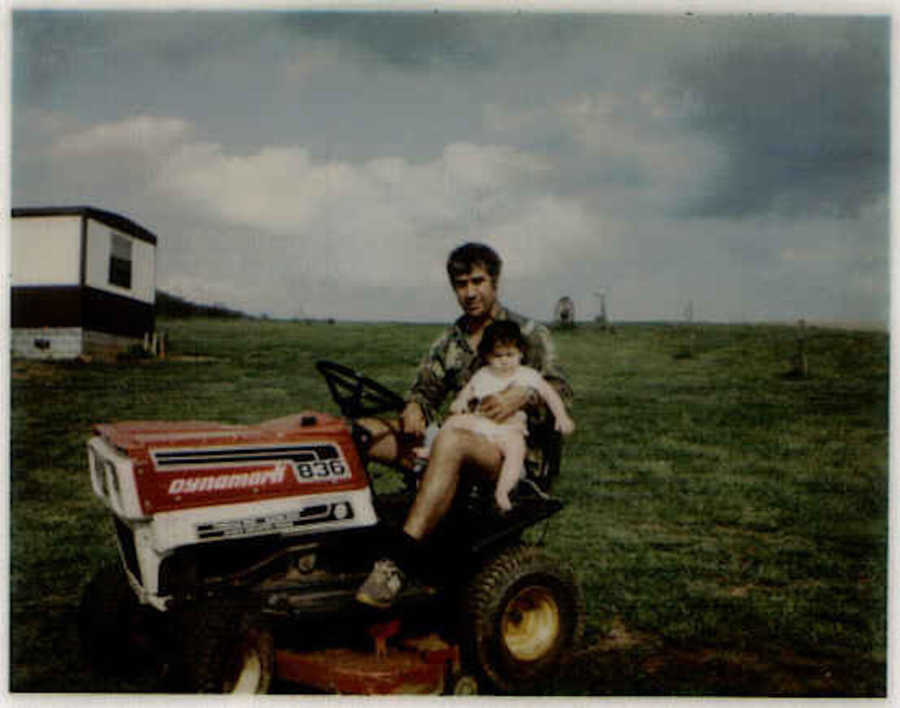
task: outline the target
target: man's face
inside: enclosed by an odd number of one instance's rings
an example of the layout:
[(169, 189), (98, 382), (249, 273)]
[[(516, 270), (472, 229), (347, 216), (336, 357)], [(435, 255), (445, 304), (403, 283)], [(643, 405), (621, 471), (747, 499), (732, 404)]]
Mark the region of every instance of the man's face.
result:
[(459, 303), (465, 314), (476, 319), (489, 317), (493, 312), (497, 297), (496, 285), (482, 265), (474, 265), (469, 273), (457, 276), (453, 278), (452, 284)]

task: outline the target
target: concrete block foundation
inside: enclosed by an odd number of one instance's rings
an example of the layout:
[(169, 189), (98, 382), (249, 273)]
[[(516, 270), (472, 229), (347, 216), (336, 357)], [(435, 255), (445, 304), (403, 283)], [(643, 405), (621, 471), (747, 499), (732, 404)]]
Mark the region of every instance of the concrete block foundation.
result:
[(59, 328), (15, 328), (11, 330), (11, 357), (52, 360), (74, 359), (80, 356), (85, 356), (102, 359), (113, 359), (119, 354), (143, 342), (138, 339), (89, 330), (76, 327), (63, 327)]

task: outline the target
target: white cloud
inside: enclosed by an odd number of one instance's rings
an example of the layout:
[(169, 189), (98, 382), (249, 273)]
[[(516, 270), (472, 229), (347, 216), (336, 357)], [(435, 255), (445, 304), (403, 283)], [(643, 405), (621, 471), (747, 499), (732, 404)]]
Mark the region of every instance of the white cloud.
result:
[[(234, 154), (221, 144), (197, 140), (190, 124), (175, 118), (141, 116), (65, 134), (55, 142), (54, 156), (62, 164), (89, 161), (96, 176), (124, 170), (142, 177), (147, 198), (156, 204), (222, 225), (219, 234), (211, 227), (193, 238), (207, 257), (187, 260), (164, 258), (160, 261), (177, 271), (162, 275), (161, 281), (186, 296), (192, 292), (204, 301), (226, 301), (240, 296), (261, 303), (282, 298), (279, 283), (300, 281), (303, 288), (320, 278), (333, 278), (340, 286), (405, 288), (433, 285), (449, 249), (465, 240), (494, 240), (502, 251), (518, 254), (511, 262), (511, 275), (525, 277), (541, 273), (549, 261), (576, 250), (590, 231), (587, 218), (578, 204), (549, 195), (539, 188), (540, 180), (553, 171), (546, 162), (526, 152), (504, 145), (449, 144), (433, 160), (417, 163), (390, 156), (359, 163), (314, 159), (304, 146), (267, 146), (246, 154)], [(176, 269), (209, 267), (209, 278)], [(247, 253), (237, 266), (230, 254)], [(182, 248), (186, 234), (178, 234), (178, 248)], [(268, 298), (265, 288), (280, 291)]]
[(175, 146), (187, 139), (190, 131), (189, 125), (185, 121), (175, 118), (164, 118), (142, 115), (120, 121), (98, 124), (85, 130), (62, 134), (54, 145), (54, 153), (60, 157), (101, 157), (112, 152), (125, 152), (150, 158), (169, 151)]
[(686, 128), (683, 120), (686, 114), (685, 99), (650, 89), (637, 88), (630, 94), (607, 92), (580, 93), (558, 104), (524, 108), (495, 103), (485, 105), (482, 119), (486, 128), (506, 140), (538, 144), (567, 137), (580, 151), (577, 157), (567, 156), (565, 169), (559, 168), (559, 175), (574, 181), (580, 169), (592, 177), (581, 186), (583, 190), (596, 189), (594, 201), (609, 206), (621, 214), (624, 209), (636, 214), (681, 208), (708, 193), (730, 166), (728, 152), (715, 142)]
[(593, 259), (605, 243), (604, 235), (597, 223), (578, 201), (547, 196), (543, 196), (530, 201), (517, 217), (499, 225), (494, 233), (487, 239), (500, 253), (514, 254), (505, 270), (506, 278), (532, 278), (541, 274), (548, 275), (553, 271), (565, 268), (567, 263)]
[(646, 90), (637, 92), (636, 99), (620, 95), (606, 93), (582, 95), (559, 107), (560, 118), (582, 145), (600, 160), (606, 160), (613, 166), (634, 170), (648, 181), (661, 187), (677, 185), (679, 193), (694, 191), (698, 183), (715, 179), (725, 164), (726, 155), (718, 146), (685, 131), (679, 131), (668, 118), (677, 108), (670, 105), (661, 94)]
[(502, 146), (449, 145), (435, 161), (419, 165), (396, 158), (381, 158), (360, 164), (314, 160), (304, 147), (265, 147), (247, 156), (229, 155), (222, 145), (186, 142), (162, 158), (156, 187), (174, 197), (194, 204), (211, 216), (284, 235), (323, 229), (323, 219), (329, 218), (332, 228), (357, 220), (356, 214), (367, 213), (396, 227), (428, 216), (433, 220), (440, 216), (459, 218), (459, 211), (469, 207), (459, 200), (494, 194), (544, 168), (540, 161)]
[(455, 143), (445, 148), (439, 168), (447, 171), (450, 178), (464, 187), (474, 189), (493, 189), (501, 187), (507, 182), (516, 180), (522, 176), (542, 172), (550, 168), (543, 160), (513, 148), (505, 146), (481, 146), (468, 143)]
[[(669, 219), (658, 209), (662, 200), (678, 200), (689, 189), (699, 189), (718, 158), (709, 146), (662, 137), (663, 131), (638, 132), (616, 117), (622, 106), (603, 95), (523, 118), (523, 122), (565, 119), (583, 146), (586, 160), (644, 166), (649, 182), (635, 185), (597, 180), (570, 193), (563, 191), (574, 181), (569, 162), (552, 162), (509, 144), (453, 143), (421, 162), (389, 155), (361, 162), (319, 160), (303, 145), (271, 145), (240, 153), (222, 144), (199, 138), (194, 126), (178, 118), (141, 116), (86, 128), (73, 126), (64, 116), (44, 115), (41, 125), (48, 149), (34, 158), (43, 166), (40, 197), (43, 203), (90, 203), (130, 215), (160, 235), (158, 286), (190, 299), (279, 316), (446, 319), (456, 311), (442, 273), (446, 253), (464, 240), (484, 240), (494, 245), (505, 259), (503, 294), (520, 311), (548, 317), (559, 295), (572, 295), (584, 315), (595, 312), (597, 283), (610, 288), (611, 316), (630, 318), (679, 317), (688, 298), (695, 302), (697, 318), (808, 316), (827, 311), (861, 319), (886, 302), (886, 204), (863, 212), (858, 219), (785, 220), (777, 217), (749, 220)], [(636, 117), (651, 122), (658, 109), (651, 94), (636, 98), (647, 110)], [(837, 281), (845, 284), (826, 299), (800, 286), (807, 283), (824, 288)]]
[(509, 134), (515, 135), (535, 128), (547, 117), (548, 111), (547, 107), (529, 109), (513, 108), (504, 104), (488, 103), (484, 106), (482, 118), (485, 128), (496, 133)]
[(259, 232), (300, 239), (306, 248), (356, 283), (409, 285), (422, 282), (434, 256), (429, 249), (420, 248), (423, 238), (443, 240), (477, 237), (480, 230), (491, 228), (508, 214), (529, 208), (527, 203), (508, 205), (500, 198), (547, 167), (537, 159), (504, 146), (479, 146), (463, 143), (447, 146), (440, 156), (427, 164), (413, 164), (399, 158), (382, 158), (359, 164), (313, 160), (305, 147), (267, 147), (247, 156), (229, 155), (222, 146), (187, 142), (162, 161), (155, 187), (170, 198), (188, 203), (213, 218)]

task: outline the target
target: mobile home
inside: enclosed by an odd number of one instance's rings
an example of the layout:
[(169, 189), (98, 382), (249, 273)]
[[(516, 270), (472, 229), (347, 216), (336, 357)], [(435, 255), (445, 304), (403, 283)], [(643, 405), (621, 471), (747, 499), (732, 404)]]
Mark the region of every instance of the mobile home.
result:
[(11, 231), (11, 344), (13, 356), (37, 358), (75, 358), (81, 356), (109, 356), (133, 346), (154, 330), (156, 236), (131, 220), (115, 213), (86, 206), (12, 208)]

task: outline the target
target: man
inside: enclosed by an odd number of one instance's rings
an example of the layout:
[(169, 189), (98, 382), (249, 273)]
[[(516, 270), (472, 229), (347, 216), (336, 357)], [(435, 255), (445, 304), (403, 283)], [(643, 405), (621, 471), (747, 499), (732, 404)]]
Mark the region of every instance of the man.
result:
[[(440, 406), (449, 395), (458, 393), (480, 366), (476, 353), (485, 328), (493, 321), (509, 319), (518, 323), (528, 343), (524, 364), (539, 371), (567, 403), (571, 401), (572, 391), (555, 359), (553, 346), (547, 328), (507, 310), (497, 300), (501, 260), (491, 248), (482, 244), (468, 243), (454, 250), (448, 258), (447, 272), (463, 315), (435, 341), (422, 361), (399, 421), (369, 419), (360, 422), (371, 431), (374, 441), (369, 454), (375, 459), (389, 463), (409, 458), (413, 441), (421, 441), (428, 424), (436, 419)], [(407, 575), (419, 565), (424, 554), (424, 541), (450, 508), (463, 470), (472, 471), (494, 482), (501, 468), (502, 454), (498, 446), (483, 436), (467, 430), (446, 428), (440, 431), (432, 444), (428, 465), (402, 530), (391, 545), (386, 557), (378, 562), (357, 593), (357, 601), (377, 607), (389, 607), (403, 588)], [(483, 400), (479, 406), (479, 414), (500, 422), (522, 409), (534, 415), (542, 407), (541, 396), (533, 389), (515, 385)]]

